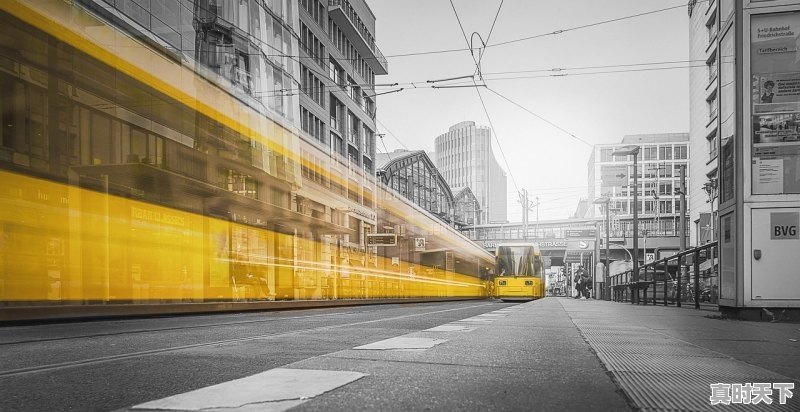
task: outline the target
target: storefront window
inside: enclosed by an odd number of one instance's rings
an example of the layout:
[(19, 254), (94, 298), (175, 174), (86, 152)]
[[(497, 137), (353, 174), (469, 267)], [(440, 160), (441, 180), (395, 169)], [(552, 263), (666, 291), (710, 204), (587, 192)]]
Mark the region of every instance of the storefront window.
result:
[(800, 193), (800, 181), (796, 172), (800, 167), (800, 68), (797, 63), (800, 58), (797, 49), (797, 44), (800, 39), (800, 12), (757, 15), (752, 17), (751, 30), (751, 62), (752, 148), (752, 188), (754, 194), (773, 194)]
[(720, 41), (720, 90), (719, 88), (721, 150), (720, 167), (721, 193), (720, 204), (733, 200), (735, 196), (734, 165), (734, 146), (736, 117), (735, 112), (736, 89), (735, 84), (735, 41), (734, 30), (728, 29)]

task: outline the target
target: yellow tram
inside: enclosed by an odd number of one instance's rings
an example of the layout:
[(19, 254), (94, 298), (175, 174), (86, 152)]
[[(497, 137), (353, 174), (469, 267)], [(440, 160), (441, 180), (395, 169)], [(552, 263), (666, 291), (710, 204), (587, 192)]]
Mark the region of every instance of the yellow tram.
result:
[(510, 301), (531, 300), (545, 297), (545, 281), (543, 273), (543, 263), (539, 247), (532, 243), (518, 243), (516, 244), (501, 244), (497, 246), (496, 255), (496, 276), (494, 282), (494, 296), (504, 301)]

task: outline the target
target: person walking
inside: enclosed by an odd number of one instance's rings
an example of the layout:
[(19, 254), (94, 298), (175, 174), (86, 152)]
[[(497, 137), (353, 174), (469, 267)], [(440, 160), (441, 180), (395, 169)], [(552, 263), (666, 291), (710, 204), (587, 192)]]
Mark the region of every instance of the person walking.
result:
[(573, 285), (576, 291), (576, 293), (574, 297), (574, 299), (580, 299), (582, 295), (582, 278), (580, 272), (580, 268), (576, 270), (573, 280)]
[(581, 267), (581, 280), (583, 295), (583, 299), (587, 299), (590, 297), (591, 285), (591, 279), (589, 275), (588, 271)]

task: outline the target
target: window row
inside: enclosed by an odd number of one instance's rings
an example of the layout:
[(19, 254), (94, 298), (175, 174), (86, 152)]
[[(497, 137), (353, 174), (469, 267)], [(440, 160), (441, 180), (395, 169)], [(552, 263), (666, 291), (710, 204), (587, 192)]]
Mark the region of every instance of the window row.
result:
[(300, 7), (303, 7), (317, 24), (324, 29), (325, 17), (325, 10), (326, 8), (322, 1), (318, 0), (299, 0)]
[[(683, 144), (676, 145), (666, 144), (667, 145), (649, 146), (642, 146), (637, 157), (638, 161), (669, 160), (684, 160), (688, 159), (688, 146)], [(600, 162), (618, 162), (627, 160), (627, 156), (616, 156), (612, 154), (619, 149), (615, 147), (604, 147), (600, 149)]]
[(308, 27), (301, 23), (300, 28), (300, 46), (305, 53), (320, 67), (324, 69), (326, 65), (324, 59), (326, 55), (325, 51), (325, 47), (322, 42), (318, 39)]
[(320, 142), (324, 144), (325, 142), (325, 126), (324, 122), (317, 117), (305, 108), (301, 106), (302, 130), (310, 135)]
[(313, 72), (303, 65), (301, 65), (301, 86), (303, 93), (317, 103), (320, 107), (325, 108), (326, 87), (324, 84)]
[(342, 54), (346, 60), (350, 62), (355, 71), (366, 81), (370, 84), (375, 84), (375, 76), (370, 66), (357, 50), (347, 37), (330, 18), (328, 24), (329, 29), (328, 31), (330, 39), (334, 45)]

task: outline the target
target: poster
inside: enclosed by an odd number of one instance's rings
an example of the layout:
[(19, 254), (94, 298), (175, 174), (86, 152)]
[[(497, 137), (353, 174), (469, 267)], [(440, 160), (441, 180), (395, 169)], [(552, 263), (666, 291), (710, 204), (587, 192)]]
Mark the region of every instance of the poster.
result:
[(800, 145), (800, 54), (798, 50), (800, 43), (800, 13), (791, 12), (759, 15), (753, 16), (751, 28), (751, 66), (752, 82), (751, 86), (752, 116), (752, 178), (754, 194), (772, 194), (799, 193)]

